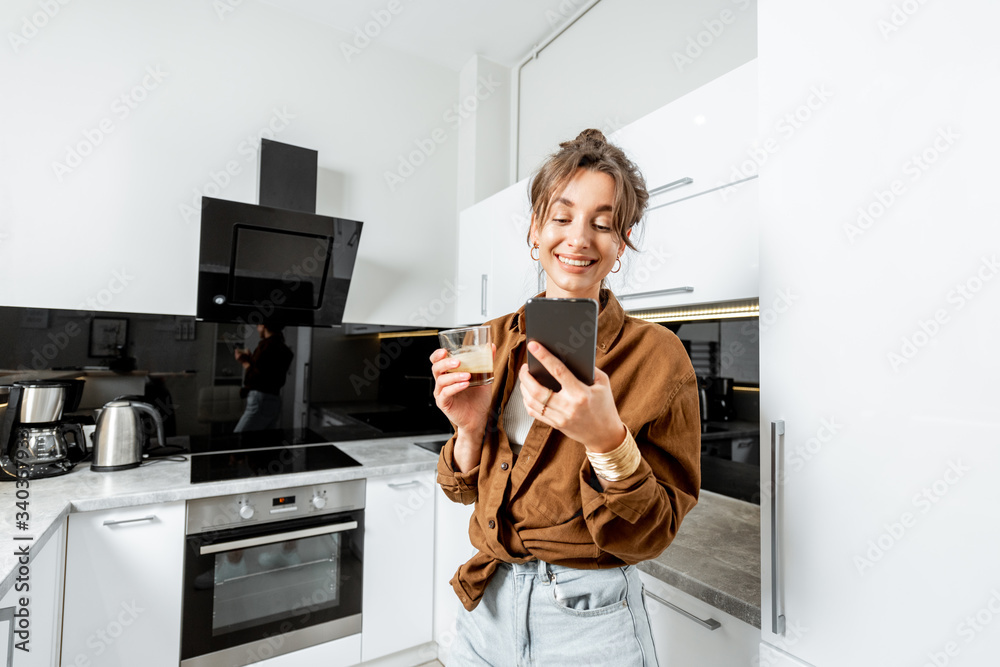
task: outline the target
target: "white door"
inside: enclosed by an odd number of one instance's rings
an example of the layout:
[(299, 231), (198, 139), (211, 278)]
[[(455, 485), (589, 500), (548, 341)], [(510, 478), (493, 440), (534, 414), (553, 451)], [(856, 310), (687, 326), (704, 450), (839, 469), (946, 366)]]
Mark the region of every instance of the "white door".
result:
[[(760, 132), (781, 144), (761, 172), (760, 284), (762, 472), (769, 483), (770, 422), (784, 421), (777, 462), (776, 545), (771, 544), (770, 496), (762, 500), (763, 640), (814, 666), (893, 665), (994, 664), (1000, 649), (1000, 590), (994, 574), (1000, 541), (994, 512), (1000, 501), (1000, 419), (997, 405), (1000, 358), (994, 350), (1000, 315), (1000, 231), (995, 186), (1000, 109), (1000, 52), (993, 32), (1000, 19), (1000, 4), (987, 1), (882, 4), (856, 0), (827, 5), (782, 0), (760, 4)], [(774, 610), (784, 615), (784, 632), (775, 632)], [(772, 555), (780, 560), (773, 580)]]
[(758, 179), (752, 179), (727, 189), (710, 192), (648, 211), (644, 223), (639, 253), (626, 253), (627, 263), (617, 281), (612, 281), (612, 287), (628, 309), (697, 304), (755, 298), (758, 290)]
[(459, 213), (459, 228), (456, 282), (455, 286), (457, 294), (455, 313), (456, 326), (466, 326), (479, 324), (486, 321), (490, 299), (492, 263), (492, 232), (491, 217), (487, 208), (481, 203)]
[[(19, 557), (13, 586), (0, 602), (0, 664), (7, 665), (8, 641), (13, 643), (11, 654), (14, 667), (48, 667), (54, 664), (59, 654), (61, 628), (64, 556), (65, 552), (65, 529), (60, 525), (40, 549), (30, 540), (11, 540), (12, 550)], [(26, 547), (31, 557), (27, 564), (20, 563), (20, 556)]]
[(171, 503), (71, 514), (68, 521), (65, 598), (61, 665), (84, 665), (115, 667), (129, 667), (133, 665), (176, 667), (180, 658), (180, 636), (185, 503), (179, 501)]
[(540, 264), (531, 258), (531, 247), (528, 242), (528, 233), (530, 226), (530, 205), (527, 178), (503, 190), (486, 200), (491, 208), (492, 242), (492, 287), (488, 313), (490, 318), (501, 316), (519, 309), (527, 299), (545, 288), (539, 286)]
[(435, 516), (434, 593), (434, 639), (438, 646), (438, 661), (450, 667), (451, 650), (456, 638), (456, 621), (458, 613), (466, 613), (450, 583), (458, 568), (474, 556), (477, 551), (472, 545), (469, 536), (469, 527), (475, 504), (465, 505), (450, 501), (438, 487), (435, 492), (436, 497)]
[(365, 549), (363, 597), (362, 660), (367, 661), (432, 641), (434, 556), (435, 472), (428, 471), (416, 473), (370, 478), (366, 481)]

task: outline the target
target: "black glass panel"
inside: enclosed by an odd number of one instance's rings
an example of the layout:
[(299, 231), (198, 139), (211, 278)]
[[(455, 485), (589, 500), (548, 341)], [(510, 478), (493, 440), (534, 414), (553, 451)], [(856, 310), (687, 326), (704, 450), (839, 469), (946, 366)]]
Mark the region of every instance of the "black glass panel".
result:
[(356, 466), (362, 465), (334, 446), (329, 444), (301, 447), (288, 447), (191, 455), (191, 483), (200, 483), (265, 476), (269, 476)]
[(202, 435), (190, 436), (190, 452), (197, 454), (236, 450), (259, 449), (271, 449), (296, 445), (327, 443), (330, 440), (308, 429), (271, 429), (267, 430), (253, 431), (214, 436)]

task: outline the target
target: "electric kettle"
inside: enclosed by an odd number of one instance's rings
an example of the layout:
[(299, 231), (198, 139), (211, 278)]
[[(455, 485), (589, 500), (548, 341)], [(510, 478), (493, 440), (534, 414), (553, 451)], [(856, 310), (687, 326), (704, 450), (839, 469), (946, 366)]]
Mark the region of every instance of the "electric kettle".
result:
[(99, 415), (93, 436), (93, 456), (91, 469), (100, 472), (122, 470), (136, 467), (141, 464), (144, 452), (148, 447), (148, 437), (142, 427), (141, 412), (146, 412), (152, 417), (156, 426), (157, 438), (160, 445), (165, 444), (162, 419), (154, 407), (146, 403), (120, 398), (106, 404)]

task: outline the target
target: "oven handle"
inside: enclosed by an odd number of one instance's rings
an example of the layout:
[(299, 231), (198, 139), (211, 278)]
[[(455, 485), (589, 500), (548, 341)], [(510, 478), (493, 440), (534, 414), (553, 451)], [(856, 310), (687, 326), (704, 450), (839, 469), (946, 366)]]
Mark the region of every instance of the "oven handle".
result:
[(238, 549), (278, 543), (290, 540), (335, 533), (355, 529), (359, 526), (356, 520), (342, 523), (303, 529), (275, 534), (216, 543), (200, 547), (199, 555), (205, 555)]

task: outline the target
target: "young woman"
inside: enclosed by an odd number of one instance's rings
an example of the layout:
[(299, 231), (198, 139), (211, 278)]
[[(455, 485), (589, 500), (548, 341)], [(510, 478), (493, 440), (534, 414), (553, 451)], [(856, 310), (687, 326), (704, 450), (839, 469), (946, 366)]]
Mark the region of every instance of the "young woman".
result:
[[(437, 480), (451, 500), (475, 505), (469, 536), (478, 553), (460, 568), (451, 582), (465, 610), (459, 613), (453, 658), (456, 665), (657, 665), (635, 563), (658, 556), (672, 540), (685, 514), (696, 504), (700, 485), (700, 418), (695, 373), (680, 341), (666, 328), (629, 317), (602, 283), (632, 243), (630, 236), (649, 199), (639, 170), (597, 130), (586, 130), (550, 157), (531, 182), (530, 252), (546, 272), (548, 298), (592, 298), (599, 302), (595, 384), (585, 385), (548, 351), (525, 337), (524, 309), (488, 323), (495, 346), (493, 385), (469, 387), (469, 374), (452, 372), (459, 364), (439, 349), (431, 357), (437, 404), (457, 429), (441, 453)], [(562, 385), (555, 394), (542, 386), (527, 372), (526, 352), (528, 348)]]

